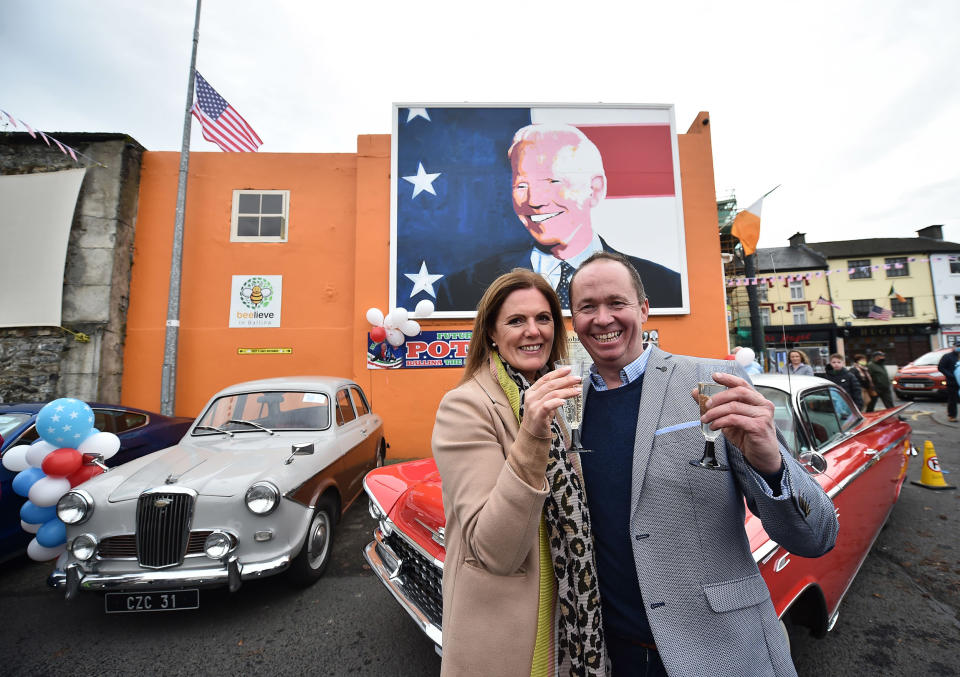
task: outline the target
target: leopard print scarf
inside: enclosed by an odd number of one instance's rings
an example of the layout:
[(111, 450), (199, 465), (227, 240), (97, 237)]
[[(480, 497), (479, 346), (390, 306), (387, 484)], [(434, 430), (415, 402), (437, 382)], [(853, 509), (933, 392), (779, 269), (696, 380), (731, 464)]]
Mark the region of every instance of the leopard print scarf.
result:
[[(596, 574), (594, 550), (589, 512), (581, 479), (565, 452), (563, 431), (555, 418), (551, 423), (553, 435), (546, 473), (549, 489), (544, 505), (545, 519), (553, 567), (557, 583), (557, 608), (555, 614), (557, 674), (584, 677), (602, 676), (606, 674), (606, 665), (599, 589)], [(524, 377), (495, 354), (493, 361), (499, 382), (506, 392), (519, 422), (523, 418), (525, 392), (530, 385)]]

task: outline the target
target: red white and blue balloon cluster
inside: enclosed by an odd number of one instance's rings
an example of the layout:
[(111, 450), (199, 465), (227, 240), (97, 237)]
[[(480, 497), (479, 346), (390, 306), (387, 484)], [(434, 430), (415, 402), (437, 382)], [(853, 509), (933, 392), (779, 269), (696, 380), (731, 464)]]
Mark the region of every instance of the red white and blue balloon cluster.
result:
[(104, 471), (96, 462), (112, 457), (120, 449), (120, 439), (112, 433), (102, 432), (93, 427), (94, 417), (92, 409), (84, 402), (71, 398), (61, 398), (48, 403), (38, 413), (35, 427), (41, 438), (30, 445), (17, 445), (7, 450), (2, 459), (3, 467), (17, 473), (12, 482), (13, 492), (28, 499), (20, 509), (21, 526), (26, 532), (36, 534), (27, 547), (28, 556), (37, 561), (47, 561), (56, 558), (65, 550), (66, 536), (65, 524), (56, 516), (56, 505), (59, 499), (72, 488)]
[(412, 315), (405, 309), (401, 307), (392, 308), (386, 316), (377, 308), (369, 308), (366, 313), (366, 319), (371, 324), (370, 337), (375, 343), (380, 343), (386, 340), (391, 346), (398, 347), (404, 344), (406, 338), (418, 335), (421, 331), (420, 324), (411, 317), (424, 318), (433, 313), (435, 308), (432, 301), (425, 299), (418, 302)]

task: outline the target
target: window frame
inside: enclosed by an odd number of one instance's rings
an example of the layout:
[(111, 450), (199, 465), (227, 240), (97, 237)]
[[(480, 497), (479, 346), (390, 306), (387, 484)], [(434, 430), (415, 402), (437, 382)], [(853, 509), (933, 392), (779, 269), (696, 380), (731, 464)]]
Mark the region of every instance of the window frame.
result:
[(761, 324), (764, 326), (770, 326), (771, 324), (772, 310), (767, 307), (761, 307), (759, 310)]
[[(336, 424), (339, 426), (345, 426), (357, 420), (358, 416), (353, 404), (349, 391), (349, 387), (344, 387), (337, 390), (334, 399), (334, 403), (336, 410)], [(341, 395), (343, 395), (346, 403), (349, 407), (349, 412), (353, 415), (347, 420), (345, 416), (341, 417), (342, 412), (341, 409)]]
[[(906, 277), (910, 277), (908, 257), (887, 257), (885, 260), (885, 264), (889, 264), (890, 268), (885, 270), (887, 278)], [(898, 269), (894, 268), (895, 264), (899, 262), (903, 264), (903, 269)]]
[[(848, 279), (852, 280), (865, 279), (872, 279), (872, 263), (871, 259), (855, 259), (851, 260), (847, 260), (847, 270), (854, 269), (854, 272), (848, 274)], [(865, 273), (858, 269), (866, 268)]]
[[(875, 299), (854, 299), (852, 302), (852, 312), (855, 319), (868, 319), (870, 311), (875, 304)], [(858, 314), (857, 307), (857, 303), (868, 303), (867, 311), (862, 314)]]
[[(794, 304), (790, 306), (791, 312), (792, 321), (794, 325), (804, 325), (808, 323), (807, 306), (803, 304)], [(801, 311), (803, 320), (802, 322), (797, 322), (797, 317), (798, 311)]]
[[(280, 243), (288, 241), (289, 232), (290, 198), (290, 190), (274, 189), (234, 189), (232, 197), (230, 241), (235, 242)], [(280, 236), (265, 236), (261, 235), (251, 236), (237, 234), (239, 217), (252, 215), (252, 213), (239, 213), (239, 207), (240, 195), (281, 195), (283, 199), (283, 205), (281, 215), (282, 223)], [(265, 214), (261, 211), (255, 215), (261, 218)], [(267, 214), (272, 217), (276, 214)]]
[[(363, 392), (358, 386), (350, 386), (349, 389), (354, 408), (358, 418), (362, 416), (369, 415), (371, 412), (369, 405)], [(358, 399), (360, 404), (364, 410), (361, 414), (360, 407), (358, 404)]]
[(788, 287), (790, 294), (790, 301), (799, 301), (804, 300), (805, 284), (804, 280), (793, 280), (788, 282)]
[[(891, 309), (893, 313), (893, 317), (915, 317), (915, 312), (914, 301), (913, 297), (906, 297), (904, 301), (902, 302), (895, 298), (891, 298)], [(899, 312), (897, 309), (898, 306), (903, 306), (905, 310), (909, 310), (909, 312)]]
[(760, 302), (769, 302), (769, 291), (770, 287), (767, 282), (761, 282), (756, 285), (758, 300)]

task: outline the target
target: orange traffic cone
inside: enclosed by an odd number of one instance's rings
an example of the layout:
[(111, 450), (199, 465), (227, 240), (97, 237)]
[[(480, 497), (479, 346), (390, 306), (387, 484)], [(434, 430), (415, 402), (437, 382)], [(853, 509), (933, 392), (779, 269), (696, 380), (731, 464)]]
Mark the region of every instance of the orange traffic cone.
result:
[(924, 453), (923, 466), (921, 474), (921, 480), (918, 482), (914, 481), (910, 482), (915, 485), (934, 490), (953, 490), (957, 487), (946, 484), (940, 466), (932, 441), (927, 440), (924, 444)]

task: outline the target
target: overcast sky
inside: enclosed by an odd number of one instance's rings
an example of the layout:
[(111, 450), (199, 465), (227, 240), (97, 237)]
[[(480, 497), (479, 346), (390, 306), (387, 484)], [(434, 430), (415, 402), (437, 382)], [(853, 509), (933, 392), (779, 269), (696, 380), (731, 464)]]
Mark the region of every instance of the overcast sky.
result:
[[(527, 2), (523, 0), (326, 2), (203, 0), (197, 69), (250, 123), (264, 141), (261, 152), (354, 152), (357, 134), (390, 133), (392, 102), (675, 103), (677, 130), (684, 133), (699, 111), (710, 111), (717, 195), (734, 190), (742, 208), (778, 183), (784, 185), (764, 202), (760, 246), (785, 246), (791, 233), (806, 232), (808, 242), (869, 237), (911, 237), (923, 226), (944, 223), (946, 240), (960, 241), (960, 1), (946, 0), (733, 1)], [(4, 0), (0, 23), (3, 71), (0, 108), (44, 131), (128, 133), (150, 150), (180, 150), (195, 7), (194, 0)], [(191, 150), (221, 152), (193, 127)]]

